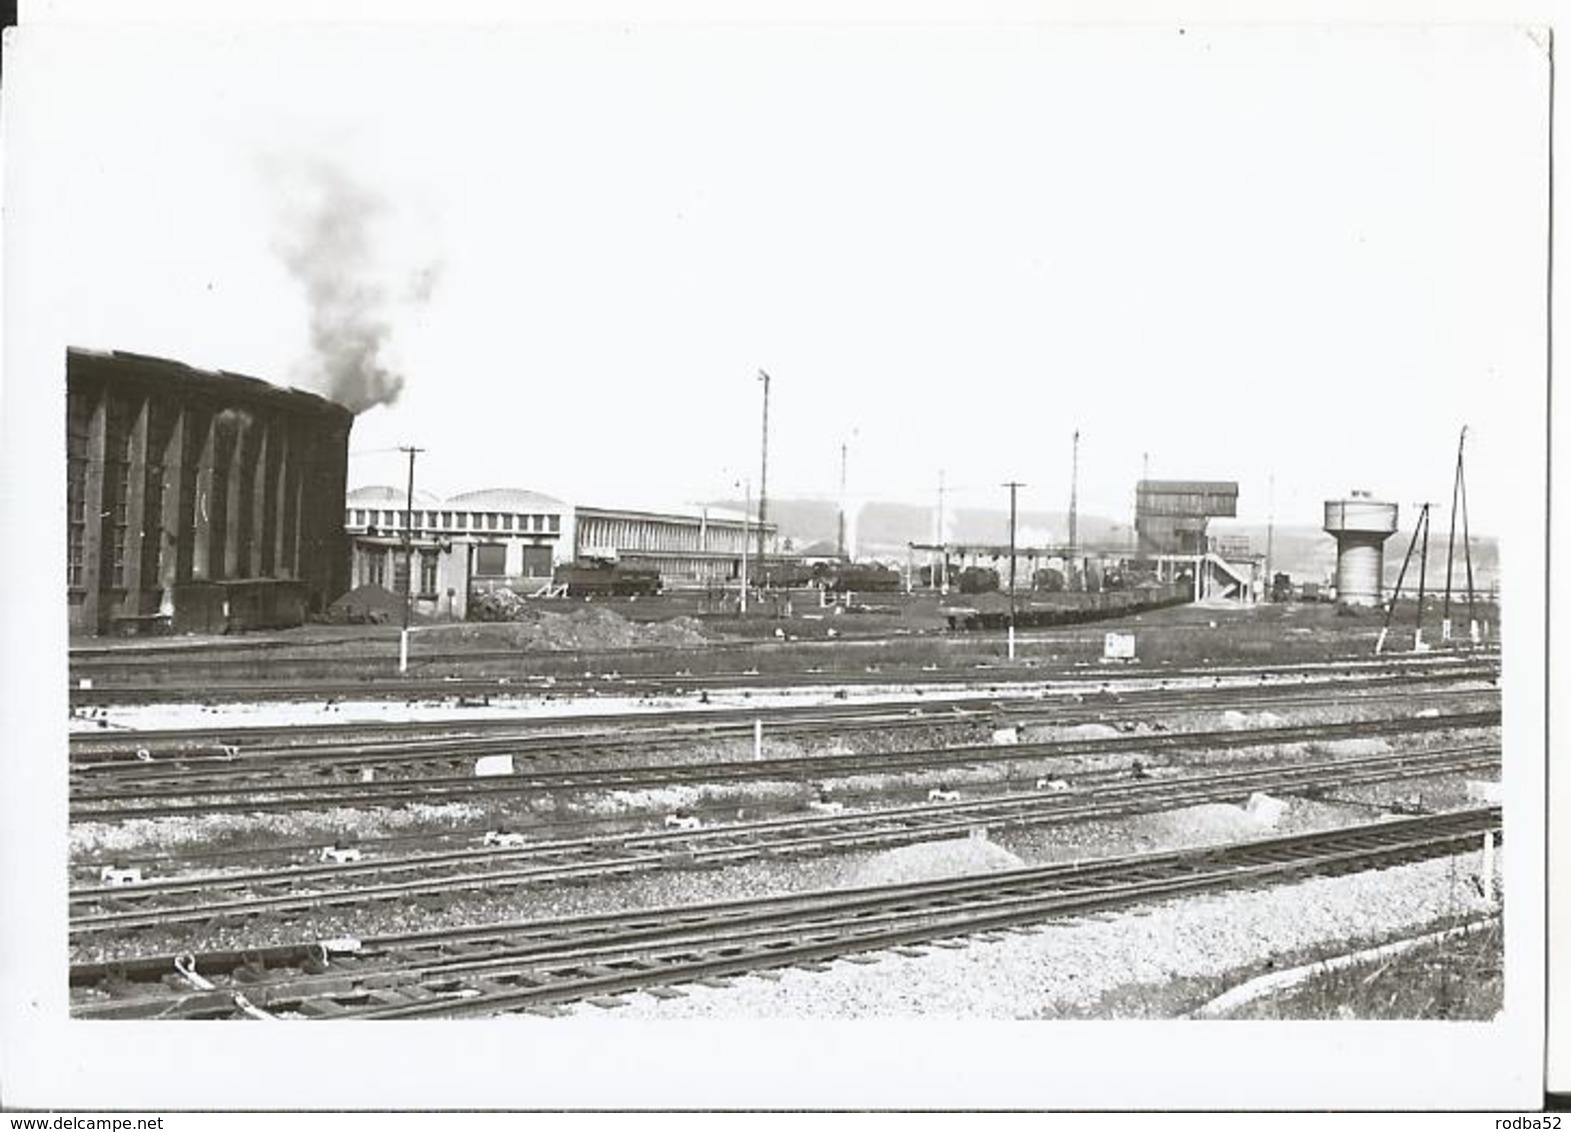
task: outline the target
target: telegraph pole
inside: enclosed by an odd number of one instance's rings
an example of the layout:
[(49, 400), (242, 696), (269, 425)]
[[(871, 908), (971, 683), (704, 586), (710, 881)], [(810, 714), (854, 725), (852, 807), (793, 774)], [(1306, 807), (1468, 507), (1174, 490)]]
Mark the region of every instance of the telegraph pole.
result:
[(767, 478), (768, 422), (770, 375), (761, 368), (758, 375), (763, 384), (760, 496), (760, 513), (757, 536), (757, 556), (759, 573), (762, 578), (764, 570), (765, 546), (765, 526), (767, 519)]
[(1073, 435), (1073, 449), (1071, 491), (1068, 522), (1069, 576), (1066, 580), (1070, 589), (1075, 590), (1079, 588), (1075, 583), (1077, 550), (1077, 495), (1079, 431), (1077, 427)]
[(744, 481), (744, 502), (742, 551), (740, 581), (740, 615), (745, 617), (747, 613), (748, 597), (748, 550), (749, 532), (748, 527), (751, 504), (750, 481)]
[(404, 584), (402, 626), (400, 641), (400, 674), (407, 672), (408, 650), (412, 601), (412, 543), (413, 493), (416, 455), (425, 450), (412, 446), (401, 446), (399, 450), (409, 455), (406, 501), (403, 529)]
[(1016, 601), (1016, 505), (1017, 489), (1026, 485), (1016, 481), (1010, 481), (1004, 484), (1010, 491), (1009, 560), (1009, 580), (1008, 585), (1009, 607), (1008, 634), (1008, 659), (1012, 661), (1015, 657)]
[(1471, 556), (1467, 496), (1465, 474), (1461, 474), (1459, 467), (1459, 472), (1464, 555), (1465, 560), (1468, 597), (1468, 607), (1470, 623), (1470, 636), (1473, 642), (1477, 644), (1479, 629), (1475, 604), (1475, 583)]
[(935, 542), (939, 547), (939, 558), (938, 575), (934, 580), (938, 585), (941, 594), (947, 594), (947, 555), (944, 534), (945, 471), (940, 468), (938, 487), (938, 501), (936, 521)]
[(1462, 486), (1463, 472), (1463, 450), (1467, 429), (1463, 426), (1459, 439), (1451, 505), (1448, 539), (1446, 577), (1442, 613), (1442, 641), (1448, 641), (1451, 635), (1450, 612), (1454, 551), (1458, 502)]
[[(1144, 561), (1144, 552), (1140, 540), (1140, 495), (1141, 487), (1137, 485), (1136, 499), (1132, 523), (1134, 535), (1134, 553), (1137, 561)], [(1142, 468), (1140, 485), (1144, 485), (1150, 479), (1149, 464), (1149, 452), (1142, 452)], [(1160, 563), (1157, 564), (1160, 572)]]
[(840, 451), (839, 510), (837, 540), (837, 556), (842, 559), (846, 559), (846, 483), (847, 445), (843, 440)]
[(1265, 565), (1265, 577), (1264, 582), (1269, 600), (1274, 600), (1274, 581), (1272, 573), (1272, 569), (1274, 542), (1274, 472), (1268, 479), (1268, 534)]
[(1414, 652), (1423, 651), (1422, 632), (1426, 584), (1428, 547), (1430, 532), (1430, 502), (1423, 502), (1421, 514), (1423, 526), (1423, 533), (1420, 554)]
[[(1377, 655), (1381, 653), (1396, 611), (1405, 579), (1414, 551), (1419, 545), (1421, 534), (1424, 541), (1424, 554), (1427, 555), (1427, 544), (1430, 503), (1418, 503), (1419, 513), (1391, 598), (1387, 604), (1384, 623), (1376, 643), (1375, 651)], [(1422, 635), (1423, 567), (1421, 559), (1419, 591), (1419, 604), (1415, 630), (1414, 652), (1422, 651)]]

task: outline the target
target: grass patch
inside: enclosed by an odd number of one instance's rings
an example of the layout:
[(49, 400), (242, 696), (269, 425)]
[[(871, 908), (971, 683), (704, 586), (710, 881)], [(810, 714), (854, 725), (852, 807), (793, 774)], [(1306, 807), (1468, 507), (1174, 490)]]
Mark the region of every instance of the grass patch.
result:
[(1503, 935), (1498, 918), (1475, 931), (1419, 947), (1389, 958), (1316, 973), (1298, 987), (1251, 1003), (1228, 1015), (1233, 1019), (1407, 1019), (1489, 1021), (1498, 1015), (1504, 1002)]
[[(1220, 1018), (1253, 1020), (1490, 1020), (1503, 1006), (1503, 960), (1501, 922), (1497, 919), (1475, 931), (1389, 957), (1313, 974), (1306, 982), (1240, 1006)], [(1256, 962), (1218, 976), (1178, 975), (1159, 983), (1132, 983), (1110, 989), (1089, 1003), (1046, 1007), (1035, 1016), (1042, 1019), (1156, 1020), (1186, 1017), (1229, 990), (1261, 976), (1338, 958), (1356, 945), (1350, 943), (1272, 953)], [(1425, 931), (1443, 931), (1448, 925), (1438, 924)], [(1383, 942), (1394, 942), (1404, 936), (1391, 936)]]

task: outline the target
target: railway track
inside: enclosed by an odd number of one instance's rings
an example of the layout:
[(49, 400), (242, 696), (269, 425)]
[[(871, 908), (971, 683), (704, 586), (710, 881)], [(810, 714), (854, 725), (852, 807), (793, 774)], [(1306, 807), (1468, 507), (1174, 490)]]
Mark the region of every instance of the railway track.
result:
[[(598, 878), (663, 868), (711, 867), (755, 858), (890, 847), (963, 834), (978, 829), (1018, 828), (1119, 818), (1214, 802), (1236, 802), (1256, 792), (1303, 794), (1434, 775), (1499, 770), (1499, 746), (1480, 744), (1439, 750), (1312, 761), (1285, 767), (1216, 772), (1180, 779), (1131, 781), (1126, 773), (1087, 776), (1068, 792), (999, 794), (952, 802), (732, 823), (699, 830), (660, 831), (419, 854), (326, 865), (318, 864), (153, 881), (133, 887), (80, 886), (70, 894), (73, 935), (286, 912), (582, 878)], [(220, 893), (239, 894), (225, 900), (213, 900)]]
[(1210, 848), (1043, 866), (965, 878), (376, 937), (301, 943), (258, 950), (211, 952), (72, 965), (72, 1015), (84, 1018), (406, 1018), (475, 1016), (552, 1008), (604, 996), (822, 962), (840, 957), (948, 940), (1204, 892), (1379, 868), (1466, 852), (1500, 826), (1500, 809), (1495, 807)]
[(1409, 718), (1252, 728), (1219, 732), (1170, 732), (986, 746), (966, 746), (730, 761), (709, 761), (572, 769), (530, 767), (488, 778), (467, 774), (423, 774), (379, 780), (328, 780), (322, 775), (281, 783), (275, 768), (238, 768), (226, 773), (206, 765), (159, 780), (71, 783), (70, 821), (116, 821), (212, 813), (242, 813), (388, 805), (455, 799), (473, 802), (544, 791), (639, 790), (682, 783), (754, 780), (813, 780), (867, 774), (919, 771), (1082, 755), (1143, 754), (1190, 749), (1213, 750), (1385, 735), (1400, 735), (1500, 725), (1499, 709)]
[[(1499, 672), (1495, 659), (1464, 654), (1291, 665), (1188, 667), (1148, 666), (1134, 676), (1112, 677), (1106, 669), (1085, 665), (1048, 669), (1027, 663), (1010, 665), (978, 663), (966, 668), (939, 665), (875, 664), (856, 669), (795, 668), (782, 673), (748, 669), (711, 673), (624, 674), (616, 669), (571, 675), (541, 675), (519, 670), (505, 674), (402, 676), (396, 674), (288, 681), (226, 681), (206, 673), (198, 683), (183, 684), (166, 678), (154, 683), (104, 683), (105, 673), (73, 672), (70, 699), (72, 709), (177, 702), (208, 704), (348, 700), (448, 700), (500, 696), (665, 696), (709, 691), (897, 685), (924, 686), (952, 684), (959, 680), (1000, 689), (1048, 680), (1095, 685), (1114, 679), (1210, 680), (1238, 676), (1242, 678), (1344, 675), (1349, 678), (1385, 675), (1453, 674), (1460, 678), (1491, 678)], [(341, 666), (327, 669), (330, 677), (341, 674)]]
[[(256, 780), (264, 775), (271, 782), (302, 776), (369, 771), (374, 775), (394, 769), (469, 771), (477, 759), (498, 754), (546, 767), (570, 759), (575, 769), (593, 769), (597, 761), (624, 759), (632, 752), (650, 753), (707, 741), (749, 738), (755, 721), (761, 726), (767, 713), (754, 713), (751, 719), (562, 730), (558, 724), (494, 721), (498, 726), (408, 734), (404, 727), (369, 729), (374, 736), (349, 742), (277, 743), (280, 738), (295, 739), (289, 728), (259, 729), (254, 739), (233, 733), (219, 737), (158, 742), (141, 736), (72, 750), (72, 795), (111, 782), (120, 786)], [(1178, 710), (1169, 697), (1062, 705), (1050, 709), (1039, 703), (963, 703), (873, 711), (861, 704), (858, 710), (791, 711), (768, 719), (771, 741), (853, 733), (850, 729), (898, 730), (960, 726), (963, 737), (1001, 728), (1066, 727), (1107, 720), (1111, 710), (1121, 728), (1167, 729), (1161, 719)], [(1458, 706), (1458, 692), (1408, 689), (1399, 696), (1366, 695), (1337, 701), (1339, 707), (1399, 708), (1406, 714)], [(1247, 702), (1252, 712), (1283, 711), (1326, 706), (1325, 698), (1299, 695), (1255, 695), (1245, 702), (1235, 697), (1184, 699), (1181, 711), (1223, 711), (1231, 704)], [(1498, 693), (1491, 688), (1466, 697), (1476, 702), (1497, 702)]]
[(235, 773), (215, 774), (206, 766), (160, 780), (73, 783), (68, 816), (75, 822), (346, 807), (369, 807), (444, 800), (478, 801), (548, 791), (642, 789), (688, 783), (754, 780), (810, 781), (855, 775), (940, 770), (986, 763), (1034, 761), (1055, 757), (1148, 754), (1175, 750), (1222, 749), (1490, 727), (1500, 723), (1499, 709), (1396, 719), (1214, 731), (1180, 731), (1077, 740), (932, 748), (923, 750), (783, 757), (727, 762), (712, 761), (571, 769), (527, 767), (514, 773), (481, 778), (471, 774), (429, 774), (366, 782), (325, 780), (321, 774), (304, 781), (280, 782), (273, 767), (239, 768)]
[(1458, 696), (1499, 697), (1497, 686), (1457, 690), (1452, 679), (1386, 677), (1358, 681), (1314, 681), (1283, 686), (1255, 683), (1195, 689), (1159, 688), (1062, 693), (1043, 691), (1017, 696), (914, 697), (893, 701), (719, 706), (590, 714), (399, 721), (353, 721), (335, 724), (268, 726), (202, 725), (190, 728), (78, 732), (69, 737), (72, 769), (98, 770), (145, 761), (223, 759), (246, 756), (348, 755), (461, 748), (470, 753), (495, 745), (519, 753), (532, 746), (554, 749), (569, 743), (579, 755), (589, 747), (643, 745), (748, 734), (757, 720), (774, 734), (811, 735), (847, 727), (907, 728), (965, 722), (1026, 725), (1094, 722), (1115, 711), (1123, 720), (1176, 711), (1193, 712), (1245, 707), (1253, 711), (1290, 709), (1359, 703), (1428, 704)]

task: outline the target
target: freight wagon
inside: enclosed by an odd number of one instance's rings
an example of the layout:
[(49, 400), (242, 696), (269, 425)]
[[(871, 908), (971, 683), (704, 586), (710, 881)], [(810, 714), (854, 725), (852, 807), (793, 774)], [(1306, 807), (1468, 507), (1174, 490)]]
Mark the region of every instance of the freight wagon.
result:
[[(1021, 601), (1015, 613), (1016, 628), (1040, 628), (1070, 625), (1125, 616), (1187, 603), (1191, 600), (1191, 589), (1186, 585), (1156, 585), (1152, 584), (1122, 591), (1072, 595), (1077, 600), (1072, 604), (1033, 607)], [(1008, 626), (1010, 615), (1003, 602), (996, 600), (983, 609), (955, 608), (941, 610), (951, 630), (1002, 630)]]

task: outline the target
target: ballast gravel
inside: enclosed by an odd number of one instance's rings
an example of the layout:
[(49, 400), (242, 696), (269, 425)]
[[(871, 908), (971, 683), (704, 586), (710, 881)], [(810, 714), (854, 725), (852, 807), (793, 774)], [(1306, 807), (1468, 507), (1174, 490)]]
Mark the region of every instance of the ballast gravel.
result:
[(912, 1018), (1026, 1020), (1065, 1017), (1114, 1017), (1141, 1012), (1128, 1006), (1107, 1008), (1102, 1000), (1117, 991), (1119, 1003), (1130, 1003), (1130, 990), (1149, 986), (1154, 995), (1177, 979), (1244, 979), (1261, 972), (1270, 956), (1297, 963), (1305, 952), (1335, 954), (1489, 910), (1475, 882), (1482, 855), (1471, 854), (1372, 872), (1309, 880), (1273, 888), (1194, 897), (1102, 917), (1054, 922), (1028, 931), (966, 938), (958, 944), (922, 945), (924, 954), (873, 952), (857, 961), (837, 960), (818, 972), (786, 967), (765, 977), (746, 976), (719, 986), (685, 985), (677, 998), (634, 993), (617, 1000), (619, 1007), (583, 1003), (570, 1009), (573, 1015), (619, 1020)]

